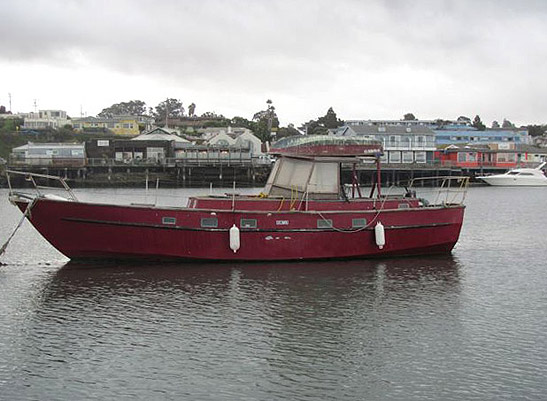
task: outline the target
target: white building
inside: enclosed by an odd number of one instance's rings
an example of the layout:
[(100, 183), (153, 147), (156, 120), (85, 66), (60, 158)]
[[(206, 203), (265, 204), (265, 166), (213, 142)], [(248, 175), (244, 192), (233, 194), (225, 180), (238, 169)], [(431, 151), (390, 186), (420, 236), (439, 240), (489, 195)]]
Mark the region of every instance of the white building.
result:
[(48, 128), (57, 129), (71, 123), (68, 119), (66, 111), (60, 110), (41, 110), (38, 112), (32, 112), (24, 115), (24, 120), (23, 129), (46, 129)]
[(12, 149), (11, 160), (12, 164), (42, 166), (84, 166), (86, 161), (85, 146), (83, 143), (36, 143), (28, 142), (28, 144)]
[(404, 126), (392, 125), (379, 125), (369, 124), (367, 125), (354, 125), (341, 127), (337, 133), (341, 136), (361, 136), (382, 141), (384, 152), (382, 159), (383, 162), (392, 163), (424, 163), (432, 161), (436, 150), (435, 137), (435, 133), (428, 127), (421, 125)]

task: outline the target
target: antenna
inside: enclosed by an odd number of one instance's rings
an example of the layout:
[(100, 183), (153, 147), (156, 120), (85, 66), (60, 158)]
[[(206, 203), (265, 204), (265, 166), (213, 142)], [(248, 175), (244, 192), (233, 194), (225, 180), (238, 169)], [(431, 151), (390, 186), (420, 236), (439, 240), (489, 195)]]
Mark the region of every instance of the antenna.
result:
[(36, 114), (37, 110), (37, 99), (34, 99), (34, 104), (33, 102), (34, 106), (34, 111)]
[(8, 93), (9, 101), (9, 111), (11, 114), (12, 110), (12, 97), (11, 93)]

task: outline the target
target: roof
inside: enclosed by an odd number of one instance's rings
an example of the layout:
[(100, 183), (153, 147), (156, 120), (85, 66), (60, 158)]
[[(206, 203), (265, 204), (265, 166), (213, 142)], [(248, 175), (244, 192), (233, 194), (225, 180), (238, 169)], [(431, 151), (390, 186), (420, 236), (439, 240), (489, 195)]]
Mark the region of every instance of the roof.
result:
[(44, 148), (48, 149), (55, 148), (84, 148), (86, 144), (82, 143), (39, 143), (29, 142), (25, 145), (20, 146), (12, 149), (12, 151), (17, 150), (26, 150), (32, 148), (36, 149), (37, 148)]
[(143, 132), (142, 134), (132, 139), (133, 140), (165, 140), (179, 142), (189, 142), (188, 140), (181, 137), (178, 134), (177, 136), (178, 130), (173, 129), (163, 128), (156, 127), (151, 130)]
[(341, 135), (348, 135), (348, 130), (352, 131), (357, 135), (393, 135), (391, 134), (400, 135), (434, 135), (434, 132), (428, 127), (421, 125), (406, 126), (384, 125), (355, 125), (353, 126), (348, 126), (342, 131)]

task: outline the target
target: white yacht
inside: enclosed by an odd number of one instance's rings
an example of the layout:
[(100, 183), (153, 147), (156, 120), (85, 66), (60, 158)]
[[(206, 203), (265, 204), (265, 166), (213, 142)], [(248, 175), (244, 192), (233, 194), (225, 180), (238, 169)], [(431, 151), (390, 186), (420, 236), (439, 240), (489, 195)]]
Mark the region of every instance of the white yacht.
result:
[(494, 186), (547, 186), (547, 178), (542, 170), (546, 163), (545, 161), (535, 168), (520, 168), (512, 169), (505, 173), (485, 176), (481, 176), (477, 177), (488, 184)]

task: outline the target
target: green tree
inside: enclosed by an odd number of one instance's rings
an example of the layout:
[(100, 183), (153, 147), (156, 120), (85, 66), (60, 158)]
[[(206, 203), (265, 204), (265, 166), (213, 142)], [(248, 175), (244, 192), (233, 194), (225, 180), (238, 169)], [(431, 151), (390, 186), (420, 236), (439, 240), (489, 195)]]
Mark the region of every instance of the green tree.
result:
[(172, 119), (179, 118), (184, 116), (184, 108), (182, 103), (179, 99), (169, 98), (164, 101), (159, 103), (155, 108), (155, 110), (153, 114), (157, 122), (165, 122), (167, 118)]
[(266, 103), (267, 103), (267, 108), (254, 114), (253, 120), (256, 124), (256, 128), (254, 132), (256, 136), (264, 142), (271, 140), (271, 135), (272, 129), (279, 127), (279, 120), (275, 112), (275, 108), (272, 103), (272, 102), (269, 98)]
[(253, 133), (256, 129), (256, 122), (251, 121), (246, 119), (242, 117), (237, 116), (232, 118), (230, 122), (232, 126), (237, 127), (247, 128), (253, 131)]
[(502, 123), (502, 128), (513, 128), (515, 127), (514, 124), (509, 121), (510, 120), (504, 119)]
[(345, 124), (344, 123), (343, 121), (337, 118), (337, 116), (332, 107), (330, 107), (327, 112), (325, 116), (318, 118), (317, 122), (321, 125), (328, 129), (332, 129), (337, 128)]
[(126, 115), (137, 116), (146, 114), (146, 105), (144, 101), (138, 100), (130, 100), (132, 101), (117, 103), (111, 106), (103, 109), (98, 115), (98, 117), (107, 118), (111, 118), (115, 116)]
[(293, 124), (289, 124), (287, 127), (283, 127), (279, 128), (276, 135), (276, 139), (280, 139), (286, 137), (292, 136), (301, 135), (300, 131), (299, 131), (295, 128)]
[(472, 126), (476, 128), (479, 131), (483, 131), (487, 128), (486, 127), (481, 120), (479, 115), (476, 115), (473, 121)]
[(529, 125), (525, 128), (527, 128), (528, 132), (529, 135), (533, 137), (537, 136), (541, 136), (545, 134), (547, 130), (547, 125)]
[(417, 120), (417, 119), (413, 113), (407, 113), (403, 116), (403, 120), (408, 121), (412, 121)]
[(492, 123), (491, 128), (495, 129), (499, 129), (500, 127), (500, 125), (498, 121), (494, 120)]

